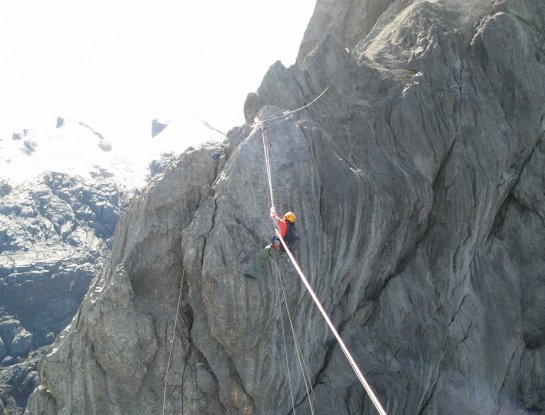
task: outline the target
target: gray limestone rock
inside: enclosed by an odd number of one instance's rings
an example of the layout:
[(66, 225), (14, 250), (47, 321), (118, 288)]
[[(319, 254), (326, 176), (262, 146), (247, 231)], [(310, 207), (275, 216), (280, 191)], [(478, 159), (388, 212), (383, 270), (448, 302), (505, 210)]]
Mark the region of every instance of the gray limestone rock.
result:
[(163, 131), (169, 124), (168, 122), (163, 120), (153, 119), (152, 121), (151, 130), (151, 134), (152, 138), (154, 137)]
[(256, 117), (261, 106), (258, 94), (252, 92), (248, 94), (245, 101), (243, 110), (246, 122), (247, 123), (252, 124), (255, 118)]
[(5, 403), (5, 413), (10, 414), (21, 414), (24, 410), (29, 395), (38, 387), (39, 383), (37, 368), (38, 360), (43, 356), (44, 350), (33, 351), (26, 359), (17, 362), (13, 361), (13, 364), (8, 367), (0, 367), (0, 399)]
[(0, 197), (2, 197), (10, 193), (11, 191), (11, 186), (6, 181), (2, 180), (0, 180)]
[(151, 161), (149, 165), (150, 175), (150, 179), (164, 172), (176, 157), (175, 153), (170, 152), (168, 153), (162, 153), (160, 159)]
[[(36, 363), (43, 351), (36, 357), (32, 352), (42, 346), (52, 343), (56, 335), (71, 321), (79, 307), (93, 277), (102, 267), (107, 257), (112, 236), (120, 214), (127, 204), (128, 195), (111, 181), (86, 182), (79, 178), (57, 173), (46, 173), (40, 177), (18, 186), (10, 187), (0, 198), (0, 335), (2, 340), (0, 350), (0, 379), (11, 387), (4, 392), (14, 391), (16, 395), (15, 401), (21, 414), (29, 394), (37, 385), (37, 372)], [(21, 366), (32, 368), (25, 376), (14, 376)], [(16, 411), (10, 403), (10, 411)], [(35, 363), (28, 366), (29, 359)]]
[(26, 139), (24, 140), (23, 141), (23, 147), (21, 147), (21, 151), (25, 154), (29, 156), (31, 156), (36, 150), (36, 146), (38, 145), (36, 141), (31, 139)]
[(112, 145), (110, 142), (104, 141), (100, 141), (98, 144), (99, 148), (103, 151), (105, 152), (109, 152), (112, 151), (113, 146)]
[(30, 350), (32, 342), (32, 334), (23, 328), (20, 328), (15, 334), (11, 344), (11, 349), (10, 354), (14, 356), (26, 356)]
[(4, 318), (4, 320), (0, 322), (0, 334), (2, 341), (2, 345), (5, 352), (3, 356), (8, 355), (11, 357), (26, 357), (31, 348), (32, 340), (32, 334), (25, 329), (18, 320), (11, 318)]
[(301, 65), (308, 54), (329, 35), (333, 35), (344, 47), (350, 50), (371, 31), (377, 21), (391, 5), (401, 3), (405, 6), (412, 1), (408, 0), (361, 0), (357, 1), (347, 0), (318, 0), (315, 7), (311, 21), (306, 30), (298, 54), (297, 63)]
[(7, 349), (5, 344), (1, 337), (0, 338), (0, 360), (4, 358), (7, 354)]
[[(286, 69), (279, 62), (269, 69), (250, 107), (265, 128), (277, 211), (295, 210), (301, 239), (295, 255), (344, 340), (389, 414), (536, 414), (545, 412), (545, 324), (544, 320), (545, 166), (545, 52), (545, 4), (540, 0), (442, 0), (329, 2), (319, 0), (297, 65)], [(27, 414), (118, 413), (160, 413), (164, 403), (167, 413), (202, 414), (285, 414), (293, 412), (291, 392), (298, 413), (310, 413), (311, 402), (319, 414), (375, 414), (375, 410), (286, 258), (279, 260), (280, 282), (271, 261), (263, 278), (251, 281), (241, 275), (257, 251), (271, 238), (270, 198), (263, 155), (263, 132), (256, 123), (232, 130), (224, 144), (185, 152), (136, 199), (116, 230), (111, 259), (94, 281), (77, 316), (39, 366), (42, 386), (33, 393)], [(296, 357), (296, 349), (301, 349), (314, 391), (308, 394)], [(282, 329), (287, 321), (284, 306), (288, 308), (299, 345)], [(277, 119), (311, 101), (329, 86), (323, 97), (304, 110)]]

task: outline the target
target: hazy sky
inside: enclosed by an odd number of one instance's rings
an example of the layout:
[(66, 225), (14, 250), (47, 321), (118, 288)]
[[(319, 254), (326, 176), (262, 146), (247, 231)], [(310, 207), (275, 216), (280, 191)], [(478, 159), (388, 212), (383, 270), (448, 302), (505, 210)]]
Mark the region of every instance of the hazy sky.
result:
[(1, 0), (0, 8), (0, 134), (4, 135), (19, 130), (45, 124), (54, 126), (57, 115), (87, 123), (110, 136), (124, 131), (149, 131), (152, 118), (202, 117), (224, 130), (243, 122), (242, 106), (247, 93), (256, 90), (268, 67), (279, 59), (287, 66), (293, 64), (305, 29), (313, 11), (315, 0), (229, 0), (193, 0), (92, 0)]

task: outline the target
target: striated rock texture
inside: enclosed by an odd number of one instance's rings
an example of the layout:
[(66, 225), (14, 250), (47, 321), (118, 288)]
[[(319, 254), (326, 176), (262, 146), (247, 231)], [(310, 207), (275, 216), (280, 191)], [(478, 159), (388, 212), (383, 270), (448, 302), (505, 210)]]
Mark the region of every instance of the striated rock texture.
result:
[[(27, 408), (27, 414), (143, 414), (163, 412), (163, 390), (172, 337), (172, 353), (166, 386), (165, 414), (289, 414), (292, 410), (281, 323), (282, 307), (271, 266), (264, 277), (255, 281), (241, 276), (255, 252), (271, 238), (261, 131), (250, 123), (256, 113), (262, 121), (308, 103), (329, 86), (321, 100), (268, 130), (276, 208), (296, 211), (301, 242), (296, 257), (389, 414), (539, 414), (545, 412), (545, 281), (543, 252), (545, 230), (545, 4), (541, 0), (345, 1), (319, 1), (303, 43), (299, 66), (273, 65), (245, 106), (246, 125), (231, 130), (224, 145), (187, 151), (145, 190), (117, 226), (111, 260), (94, 281), (77, 316), (40, 365), (41, 387), (34, 392)], [(286, 300), (313, 385), (312, 400), (316, 414), (371, 414), (375, 411), (287, 260), (279, 261), (287, 294)], [(286, 347), (297, 413), (310, 413), (309, 400), (298, 366), (293, 340), (287, 334)], [(179, 287), (181, 302), (174, 330)]]
[[(109, 248), (115, 227), (122, 210), (127, 206), (126, 194), (110, 181), (86, 182), (79, 178), (57, 173), (47, 173), (39, 177), (14, 188), (4, 182), (0, 187), (0, 383), (0, 397), (5, 404), (10, 396), (24, 411), (28, 396), (37, 385), (37, 371), (36, 364), (43, 351), (42, 346), (51, 344), (57, 334), (61, 332), (75, 315), (93, 277), (102, 267)], [(12, 411), (17, 410), (10, 404), (4, 406)]]

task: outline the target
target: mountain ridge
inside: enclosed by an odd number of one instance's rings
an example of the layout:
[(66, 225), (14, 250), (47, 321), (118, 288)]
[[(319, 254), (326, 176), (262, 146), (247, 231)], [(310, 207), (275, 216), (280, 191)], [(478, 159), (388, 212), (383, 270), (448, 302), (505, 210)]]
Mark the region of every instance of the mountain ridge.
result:
[(43, 174), (47, 170), (79, 176), (86, 179), (113, 177), (119, 185), (134, 191), (144, 187), (150, 178), (149, 164), (160, 159), (166, 154), (179, 153), (191, 146), (197, 147), (207, 142), (213, 142), (224, 138), (224, 134), (204, 125), (198, 119), (174, 119), (167, 130), (156, 131), (157, 136), (139, 137), (129, 141), (127, 137), (112, 137), (104, 135), (85, 122), (57, 117), (56, 128), (48, 128), (25, 130), (19, 133), (14, 133), (11, 139), (0, 137), (0, 176), (14, 186)]
[(5, 413), (22, 413), (29, 395), (38, 384), (37, 363), (60, 332), (65, 328), (75, 315), (93, 277), (104, 264), (108, 254), (117, 220), (128, 204), (129, 194), (120, 188), (111, 180), (95, 180), (91, 182), (64, 174), (48, 172), (15, 187), (3, 182), (0, 200), (0, 300), (0, 391)]
[[(345, 43), (345, 39), (324, 29), (299, 66), (272, 65), (257, 92), (250, 94), (244, 108), (247, 125), (231, 130), (224, 143), (185, 152), (137, 198), (117, 227), (111, 261), (96, 278), (73, 325), (65, 331), (39, 368), (43, 386), (32, 394), (27, 414), (110, 413), (157, 413), (164, 403), (168, 412), (272, 414), (291, 412), (290, 381), (298, 411), (310, 412), (309, 398), (322, 413), (375, 413), (287, 261), (279, 261), (289, 305), (312, 381), (313, 395), (307, 395), (300, 372), (285, 373), (284, 346), (291, 366), (296, 368), (294, 343), (283, 344), (281, 315), (271, 264), (263, 278), (251, 282), (242, 276), (244, 268), (271, 235), (261, 131), (252, 118), (266, 119), (305, 105), (329, 86), (327, 93), (310, 107), (274, 127), (268, 134), (277, 211), (295, 210), (302, 239), (296, 256), (389, 414), (414, 413), (427, 414), (540, 413), (545, 410), (542, 360), (545, 342), (542, 245), (545, 240), (543, 221), (545, 68), (541, 58), (545, 35), (545, 4), (532, 0), (479, 2), (473, 1), (396, 1), (369, 19), (353, 14), (354, 25), (366, 28), (357, 42)], [(345, 19), (353, 6), (364, 11), (373, 1), (331, 3), (319, 0), (316, 10), (330, 10), (331, 26), (357, 32)], [(162, 399), (171, 338), (174, 342), (165, 403)], [(178, 326), (174, 329), (179, 287), (183, 287)], [(321, 14), (315, 14), (308, 31), (320, 31)]]

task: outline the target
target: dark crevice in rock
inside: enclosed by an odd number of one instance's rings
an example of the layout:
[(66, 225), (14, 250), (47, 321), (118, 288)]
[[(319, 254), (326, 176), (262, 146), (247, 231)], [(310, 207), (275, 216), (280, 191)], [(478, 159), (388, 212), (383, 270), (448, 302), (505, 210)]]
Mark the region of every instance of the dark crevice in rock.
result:
[(494, 219), (492, 225), (491, 229), (487, 237), (487, 241), (491, 242), (493, 237), (500, 239), (503, 239), (502, 231), (504, 222), (506, 217), (507, 211), (514, 198), (510, 192), (498, 210)]
[[(431, 185), (433, 194), (434, 195), (431, 208), (428, 215), (426, 228), (422, 231), (421, 235), (417, 236), (415, 241), (412, 247), (408, 249), (407, 253), (399, 259), (392, 274), (387, 281), (402, 273), (412, 261), (421, 244), (428, 239), (431, 232), (435, 229), (436, 219), (437, 204), (439, 200), (439, 180), (444, 177), (444, 171), (449, 161), (455, 145), (457, 141), (457, 135), (452, 140), (449, 148), (443, 156)], [(416, 214), (416, 210), (413, 214)]]
[[(211, 220), (211, 228), (208, 234), (208, 237), (212, 231), (216, 228), (217, 222), (216, 224), (216, 219), (218, 207), (218, 202), (216, 198), (214, 197), (213, 196), (214, 208)], [(205, 240), (205, 246), (206, 244), (206, 238)]]
[(498, 210), (492, 223), (492, 226), (488, 234), (487, 240), (490, 240), (491, 236), (495, 236), (503, 240), (503, 236), (501, 230), (510, 204), (515, 203), (522, 207), (524, 209), (536, 214), (540, 219), (545, 228), (545, 218), (542, 217), (540, 213), (530, 206), (517, 198), (515, 195), (515, 190), (519, 184), (526, 167), (532, 158), (536, 150), (541, 144), (545, 137), (545, 134), (543, 134), (524, 159), (520, 159), (518, 163), (520, 166), (510, 166), (513, 168), (519, 168), (516, 174), (516, 178), (512, 183), (504, 201)]
[(349, 299), (351, 292), (351, 284), (349, 283), (346, 287), (342, 295), (339, 303), (342, 310), (343, 309), (344, 310), (348, 304)]
[(513, 195), (510, 199), (510, 201), (515, 203), (522, 208), (527, 211), (531, 212), (531, 213), (536, 215), (540, 220), (543, 227), (545, 228), (545, 218), (535, 209), (525, 203), (524, 203), (519, 199)]
[(181, 313), (184, 320), (185, 326), (187, 329), (188, 333), (188, 337), (187, 341), (192, 344), (191, 332), (194, 322), (194, 312), (190, 304), (185, 304), (182, 308), (182, 313)]
[(234, 220), (237, 225), (242, 227), (251, 237), (255, 242), (255, 244), (259, 246), (262, 242), (262, 238), (261, 238), (253, 227), (250, 227), (245, 223), (235, 216), (234, 215)]
[(470, 330), (474, 322), (470, 321), (469, 325), (465, 333), (463, 338), (460, 340), (459, 340), (457, 345), (455, 346), (457, 347), (465, 342), (469, 337)]
[[(453, 151), (458, 137), (454, 136), (448, 149), (441, 160), (438, 167), (437, 172), (431, 184), (432, 189), (434, 195), (438, 195), (439, 189), (439, 180), (444, 178), (445, 170), (447, 165), (450, 160)], [(434, 202), (433, 206), (435, 207), (437, 197), (434, 197)], [(448, 190), (448, 187), (445, 187), (445, 191)], [(432, 206), (431, 213), (434, 209)]]
[(324, 383), (324, 379), (327, 375), (327, 370), (332, 359), (333, 352), (337, 346), (336, 340), (332, 339), (326, 343), (326, 351), (323, 358), (321, 367), (316, 371), (314, 386), (316, 386)]
[(214, 179), (210, 186), (213, 190), (217, 182), (220, 178), (223, 171), (225, 165), (229, 159), (229, 153), (228, 149), (223, 148), (220, 150), (216, 150), (212, 153), (212, 157), (216, 160), (215, 171), (213, 175)]
[(520, 181), (521, 177), (524, 172), (525, 168), (528, 164), (532, 158), (536, 150), (540, 145), (545, 138), (545, 133), (543, 133), (538, 139), (532, 147), (528, 154), (523, 160), (520, 166), (519, 170), (517, 174), (517, 178), (514, 183), (512, 187), (511, 192), (516, 188)]
[(428, 217), (428, 224), (420, 236), (418, 236), (412, 247), (409, 250), (406, 255), (400, 258), (393, 273), (389, 279), (393, 278), (403, 273), (413, 260), (421, 244), (426, 241), (430, 234), (433, 229), (433, 225), (431, 224)]
[[(295, 402), (295, 406), (294, 404), (296, 410), (295, 413), (298, 413), (299, 409), (296, 409), (306, 404), (310, 409), (310, 405), (308, 402), (309, 399), (311, 399), (307, 393), (305, 393), (303, 397), (297, 402)], [(293, 408), (289, 410), (288, 414), (294, 414), (294, 412)]]
[(436, 377), (432, 386), (425, 401), (423, 403), (421, 408), (417, 413), (417, 415), (424, 415), (425, 412), (432, 399), (435, 395), (435, 390), (436, 390), (440, 375), (440, 371)]
[(455, 320), (464, 304), (466, 299), (469, 295), (467, 294), (465, 295), (464, 295), (461, 301), (449, 322), (446, 327), (448, 329)]
[(463, 76), (464, 76), (465, 64), (463, 60), (460, 65), (458, 84), (458, 104), (454, 112), (455, 120), (454, 118), (455, 126), (455, 137), (454, 142), (459, 135), (460, 129), (460, 120), (462, 107), (463, 95), (463, 87), (464, 83)]
[[(317, 386), (323, 383), (319, 381), (320, 377), (320, 373), (318, 373), (315, 378), (315, 383), (310, 378), (309, 380), (311, 384), (308, 393), (306, 391), (299, 401), (295, 403), (295, 408), (299, 408), (306, 403), (309, 411), (311, 406), (310, 401), (312, 401), (312, 406), (316, 411), (316, 398), (314, 392)], [(329, 363), (325, 364), (322, 369), (325, 370)], [(293, 408), (287, 413), (289, 414), (293, 414)], [(329, 349), (328, 352), (329, 354)]]
[[(518, 344), (513, 351), (507, 367), (506, 373), (505, 373), (502, 384), (498, 391), (498, 398), (497, 396), (498, 407), (496, 415), (500, 414), (502, 410), (501, 399), (502, 401), (502, 395), (503, 391), (506, 386), (511, 373), (513, 368), (514, 360), (515, 362), (515, 357), (519, 354), (520, 344)], [(519, 357), (519, 359), (522, 358), (522, 353)], [(520, 366), (520, 360), (519, 362), (519, 368)]]
[[(184, 414), (184, 393), (183, 388), (185, 376), (186, 369), (194, 348), (194, 345), (191, 334), (192, 327), (193, 329), (194, 317), (193, 310), (189, 304), (185, 304), (182, 310), (182, 315), (184, 319), (185, 325), (187, 328), (187, 341), (186, 339), (188, 345), (185, 358), (181, 376), (182, 393), (181, 406), (181, 413)], [(180, 339), (183, 339), (183, 336), (180, 336)]]
[[(213, 210), (210, 222), (211, 224), (206, 235), (202, 235), (203, 241), (200, 256), (199, 254), (200, 262), (200, 267), (201, 273), (204, 268), (205, 254), (208, 240), (211, 234), (215, 227), (216, 223), (216, 215), (218, 207), (218, 203), (216, 198), (212, 197), (214, 205), (214, 210)], [(196, 211), (198, 210), (198, 206), (195, 210)]]
[(326, 210), (327, 210), (326, 206), (326, 202), (324, 196), (324, 188), (322, 184), (320, 184), (319, 191), (319, 214), (322, 227), (323, 226), (327, 223), (326, 214)]

